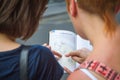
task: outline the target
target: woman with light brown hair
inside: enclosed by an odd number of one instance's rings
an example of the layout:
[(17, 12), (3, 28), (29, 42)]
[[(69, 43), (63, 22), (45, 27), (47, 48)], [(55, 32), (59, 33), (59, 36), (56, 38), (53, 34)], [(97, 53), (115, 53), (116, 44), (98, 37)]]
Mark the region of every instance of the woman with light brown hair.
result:
[[(80, 69), (75, 71), (72, 73), (70, 75), (67, 80), (120, 80), (120, 26), (118, 22), (115, 18), (116, 15), (119, 10), (120, 6), (120, 0), (66, 0), (68, 13), (72, 21), (74, 27), (76, 31), (81, 37), (90, 41), (93, 47), (93, 49), (83, 63), (80, 65)], [(75, 57), (71, 55), (70, 55), (68, 56)]]
[[(45, 11), (48, 0), (0, 0), (0, 80), (23, 80), (21, 79), (28, 80), (60, 80), (61, 77), (63, 73), (63, 69), (58, 63), (51, 51), (47, 48), (39, 45), (35, 45), (27, 46), (17, 43), (16, 40), (18, 38), (22, 38), (20, 39), (26, 40), (31, 37), (38, 27), (40, 18), (44, 12)], [(25, 64), (24, 65), (26, 58), (23, 57), (25, 54), (28, 54), (27, 63)], [(28, 53), (25, 53), (26, 51), (23, 52), (23, 49), (25, 49), (27, 48)], [(24, 55), (22, 57), (22, 61), (21, 58), (21, 54), (24, 53)], [(25, 74), (24, 76), (24, 71), (26, 71)], [(23, 67), (26, 66), (27, 64), (27, 67)], [(21, 66), (22, 64), (22, 68)]]

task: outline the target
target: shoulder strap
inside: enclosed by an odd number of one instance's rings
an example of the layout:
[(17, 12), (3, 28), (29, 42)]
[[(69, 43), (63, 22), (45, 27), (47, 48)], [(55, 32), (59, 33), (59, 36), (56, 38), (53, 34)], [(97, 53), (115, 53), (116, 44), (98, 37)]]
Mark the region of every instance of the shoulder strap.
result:
[(28, 80), (28, 72), (27, 74), (28, 70), (27, 72), (28, 60), (28, 53), (30, 46), (24, 46), (21, 52), (20, 57), (20, 80)]
[(84, 61), (80, 66), (80, 68), (85, 68), (91, 70), (104, 77), (105, 78), (107, 79), (105, 80), (120, 80), (120, 73), (117, 72), (104, 64), (100, 62), (95, 60), (90, 60), (92, 61), (88, 60), (90, 61)]
[(84, 69), (79, 69), (86, 74), (90, 79), (91, 77), (91, 80), (98, 80), (93, 74), (88, 71), (90, 70)]

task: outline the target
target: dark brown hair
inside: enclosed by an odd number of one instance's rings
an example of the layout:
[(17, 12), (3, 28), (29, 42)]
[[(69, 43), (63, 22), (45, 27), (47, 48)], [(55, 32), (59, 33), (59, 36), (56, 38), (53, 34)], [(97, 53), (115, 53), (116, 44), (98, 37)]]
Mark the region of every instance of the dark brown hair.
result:
[(105, 31), (110, 33), (114, 32), (116, 27), (114, 26), (116, 26), (116, 22), (114, 17), (115, 17), (116, 8), (120, 5), (120, 0), (77, 0), (77, 1), (79, 8), (80, 8), (92, 14), (95, 14), (99, 16), (104, 20), (106, 24), (105, 29)]
[(48, 0), (0, 0), (0, 33), (7, 35), (7, 36), (13, 38), (11, 39), (21, 38), (25, 40), (26, 39), (27, 39), (32, 36), (33, 32), (34, 33), (38, 26), (39, 22), (39, 20), (44, 11), (45, 11), (46, 5), (48, 2)]

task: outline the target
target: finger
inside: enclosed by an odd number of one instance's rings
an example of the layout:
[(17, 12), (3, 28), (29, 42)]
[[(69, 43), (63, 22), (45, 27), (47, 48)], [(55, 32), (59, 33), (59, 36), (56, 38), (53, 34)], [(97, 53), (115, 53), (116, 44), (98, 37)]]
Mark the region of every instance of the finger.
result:
[(70, 52), (70, 53), (66, 55), (66, 57), (75, 56), (81, 57), (85, 57), (85, 58), (89, 55), (87, 54), (91, 52), (91, 51), (85, 48), (82, 48), (82, 49)]
[(53, 50), (51, 50), (53, 54), (59, 57), (60, 58), (63, 56), (59, 53)]
[(71, 72), (73, 71), (70, 71), (67, 67), (63, 67), (65, 71), (69, 74), (73, 73)]
[(78, 50), (77, 51), (73, 51), (65, 55), (66, 57), (75, 56), (79, 56), (80, 54)]
[(42, 45), (48, 48), (51, 49), (51, 46), (46, 43), (45, 43)]
[(48, 46), (44, 46), (51, 50), (51, 46), (47, 45)]
[(86, 48), (83, 48), (79, 50), (81, 53), (86, 53), (84, 54), (89, 53), (92, 52), (90, 50)]
[(91, 51), (85, 48), (83, 48), (79, 50), (80, 55), (79, 56), (86, 58), (89, 54)]
[(59, 60), (61, 58), (55, 55), (56, 60)]
[(45, 43), (44, 42), (43, 46), (47, 46), (49, 44)]
[(85, 59), (86, 58), (82, 58), (74, 56), (75, 57), (72, 57), (73, 60), (81, 64)]

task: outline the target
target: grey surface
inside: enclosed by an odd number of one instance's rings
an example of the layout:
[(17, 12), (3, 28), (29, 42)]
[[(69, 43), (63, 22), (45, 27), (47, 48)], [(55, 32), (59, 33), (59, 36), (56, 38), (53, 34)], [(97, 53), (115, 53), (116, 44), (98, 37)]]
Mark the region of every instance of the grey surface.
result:
[(64, 0), (49, 0), (50, 3), (54, 3), (66, 1)]
[(48, 5), (48, 9), (46, 11), (44, 15), (44, 17), (46, 17), (51, 16), (49, 17), (53, 16), (66, 12), (66, 9), (65, 2), (60, 2), (62, 3), (58, 3), (50, 4)]
[(119, 24), (120, 22), (120, 10), (119, 12), (116, 16), (116, 18)]
[(62, 80), (66, 80), (69, 75), (66, 73), (65, 72), (61, 79)]

